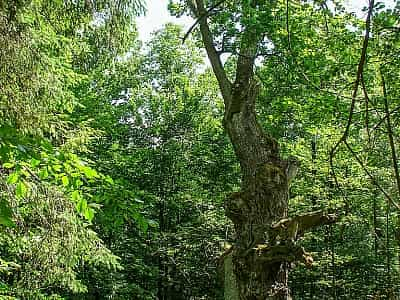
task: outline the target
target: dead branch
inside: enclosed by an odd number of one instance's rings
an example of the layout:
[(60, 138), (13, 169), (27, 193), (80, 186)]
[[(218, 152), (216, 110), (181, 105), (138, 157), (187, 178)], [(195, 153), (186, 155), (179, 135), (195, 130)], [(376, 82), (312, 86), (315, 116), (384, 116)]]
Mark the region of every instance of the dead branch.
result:
[[(332, 214), (321, 211), (310, 212), (289, 218), (283, 219), (271, 225), (271, 229), (277, 234), (281, 236), (285, 236), (290, 238), (294, 240), (303, 235), (307, 231), (316, 227), (327, 225), (335, 223), (338, 219), (338, 215), (331, 213)], [(292, 231), (295, 230), (295, 232)]]
[(297, 245), (291, 244), (283, 244), (271, 246), (262, 244), (254, 248), (256, 256), (256, 260), (262, 262), (271, 264), (278, 262), (291, 262), (302, 261), (307, 267), (311, 267), (313, 263), (313, 259), (310, 253), (306, 252), (303, 247)]

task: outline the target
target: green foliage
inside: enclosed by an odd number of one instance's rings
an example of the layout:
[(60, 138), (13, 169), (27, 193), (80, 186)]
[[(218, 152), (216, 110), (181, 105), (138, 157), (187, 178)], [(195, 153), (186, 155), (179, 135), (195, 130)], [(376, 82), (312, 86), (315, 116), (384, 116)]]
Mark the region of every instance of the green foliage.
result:
[(2, 250), (2, 259), (12, 262), (11, 267), (5, 269), (1, 277), (9, 286), (8, 291), (4, 294), (19, 297), (43, 297), (49, 293), (52, 286), (58, 286), (57, 293), (66, 295), (80, 293), (87, 291), (87, 286), (79, 279), (82, 266), (89, 269), (104, 266), (112, 270), (119, 267), (118, 258), (105, 248), (95, 232), (87, 228), (87, 224), (80, 219), (75, 210), (73, 203), (54, 187), (44, 184), (38, 184), (28, 197), (13, 197), (12, 187), (2, 183), (2, 191), (9, 191), (8, 196), (3, 192), (2, 196), (8, 198), (13, 208), (13, 218), (16, 224), (15, 229), (9, 229), (0, 236), (0, 246)]
[(93, 164), (80, 153), (87, 151), (88, 142), (99, 134), (92, 129), (86, 120), (75, 121), (71, 114), (82, 106), (82, 96), (92, 93), (86, 85), (90, 79), (88, 71), (83, 70), (80, 59), (84, 56), (89, 60), (88, 46), (96, 48), (95, 40), (86, 39), (90, 35), (98, 38), (107, 36), (116, 38), (103, 38), (101, 54), (103, 61), (109, 61), (126, 51), (126, 44), (117, 41), (133, 30), (133, 17), (144, 8), (139, 1), (36, 1), (0, 1), (0, 88), (1, 92), (0, 105), (0, 181), (1, 189), (0, 222), (2, 229), (0, 236), (1, 260), (0, 288), (1, 298), (30, 299), (63, 299), (88, 293), (88, 283), (81, 280), (82, 274), (99, 268), (114, 272), (120, 269), (118, 258), (108, 250), (93, 229), (92, 221), (104, 198), (100, 187), (105, 190), (113, 187), (113, 180), (92, 168)]
[[(182, 45), (183, 31), (171, 23), (155, 33), (145, 52), (141, 50), (133, 18), (143, 11), (143, 3), (136, 0), (104, 1), (0, 1), (0, 170), (0, 299), (11, 299), (175, 299), (223, 299), (223, 293), (217, 273), (222, 243), (233, 240), (231, 225), (223, 215), (224, 196), (238, 188), (240, 182), (239, 167), (222, 125), (224, 107), (212, 71), (203, 67), (204, 58), (198, 47), (196, 32)], [(311, 270), (300, 265), (291, 272), (290, 283), (295, 299), (355, 299), (377, 297), (388, 299), (399, 290), (399, 232), (398, 213), (382, 194), (376, 182), (397, 202), (399, 198), (394, 179), (384, 114), (384, 99), (388, 101), (395, 141), (398, 149), (399, 34), (398, 25), (399, 7), (387, 11), (380, 2), (376, 5), (366, 67), (363, 76), (364, 88), (359, 90), (347, 142), (375, 179), (369, 179), (352, 153), (341, 146), (331, 166), (329, 162), (331, 148), (340, 137), (346, 124), (365, 24), (338, 4), (329, 9), (323, 1), (264, 1), (256, 8), (248, 1), (225, 1), (208, 17), (217, 48), (232, 53), (225, 65), (229, 72), (236, 61), (238, 46), (241, 42), (241, 28), (246, 25), (265, 37), (260, 47), (255, 73), (264, 86), (257, 105), (261, 125), (280, 142), (284, 156), (295, 155), (301, 162), (300, 174), (294, 180), (290, 193), (290, 215), (318, 209), (339, 211), (343, 218), (336, 226), (306, 234), (301, 243), (314, 255), (315, 263)], [(179, 16), (189, 12), (188, 1), (170, 1), (170, 12)], [(210, 8), (220, 1), (205, 1)], [(382, 90), (383, 78), (386, 84), (386, 98)]]

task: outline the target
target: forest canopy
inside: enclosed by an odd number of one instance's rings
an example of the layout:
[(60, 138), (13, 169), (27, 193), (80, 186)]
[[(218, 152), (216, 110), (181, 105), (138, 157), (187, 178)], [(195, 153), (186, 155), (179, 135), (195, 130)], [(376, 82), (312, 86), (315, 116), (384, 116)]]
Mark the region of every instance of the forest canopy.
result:
[(157, 299), (161, 300), (198, 299), (253, 300), (286, 299), (400, 299), (400, 175), (398, 163), (400, 108), (400, 1), (368, 1), (360, 15), (349, 12), (345, 1), (249, 0), (180, 0), (161, 1), (175, 17), (190, 16), (194, 21), (186, 28), (170, 23), (155, 31), (148, 42), (141, 41), (137, 18), (146, 14), (146, 0), (0, 0), (0, 299)]

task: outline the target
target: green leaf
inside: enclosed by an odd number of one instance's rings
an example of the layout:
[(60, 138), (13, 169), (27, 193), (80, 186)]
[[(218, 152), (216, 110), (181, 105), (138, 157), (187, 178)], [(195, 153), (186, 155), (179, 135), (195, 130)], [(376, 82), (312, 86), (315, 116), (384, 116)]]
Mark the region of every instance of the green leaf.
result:
[(76, 191), (73, 191), (71, 195), (71, 199), (75, 202), (77, 202), (82, 198), (79, 192), (80, 191), (74, 190)]
[(13, 168), (15, 165), (14, 163), (4, 163), (3, 166), (4, 168), (9, 169)]
[(119, 144), (118, 143), (114, 143), (112, 144), (110, 149), (114, 151), (119, 149)]
[(69, 185), (69, 180), (67, 176), (62, 176), (62, 178), (61, 178), (63, 186), (66, 187)]
[(34, 158), (33, 157), (30, 161), (30, 165), (32, 168), (36, 168), (40, 163), (40, 160), (38, 160)]
[(143, 200), (136, 198), (134, 198), (134, 201), (137, 203), (143, 204), (145, 202)]
[(8, 203), (5, 199), (1, 199), (0, 202), (0, 224), (5, 226), (8, 227), (14, 227), (16, 226), (12, 219), (12, 211), (8, 204)]
[(106, 176), (105, 179), (105, 181), (111, 184), (112, 185), (114, 185), (114, 181), (113, 180), (110, 176)]
[(12, 184), (18, 183), (17, 182), (19, 179), (19, 174), (18, 172), (14, 172), (10, 174), (7, 179), (7, 183)]
[(148, 222), (149, 226), (154, 228), (158, 227), (158, 222), (157, 222), (153, 220), (148, 220)]
[(19, 182), (18, 183), (16, 187), (16, 196), (21, 198), (25, 196), (26, 196), (28, 189), (25, 183), (21, 181)]
[(94, 215), (94, 210), (92, 208), (88, 207), (85, 211), (84, 213), (84, 217), (88, 220), (91, 221), (93, 219)]
[(43, 168), (45, 169), (40, 170), (39, 175), (40, 179), (43, 179), (41, 180), (48, 178), (49, 174), (47, 168)]
[(58, 164), (54, 165), (51, 166), (54, 171), (56, 172), (60, 172), (62, 168), (62, 166)]
[(93, 178), (98, 177), (98, 173), (93, 169), (89, 167), (84, 166), (84, 167), (81, 168), (81, 169), (84, 173), (86, 177), (90, 179)]
[(89, 204), (88, 205), (88, 206), (94, 209), (98, 209), (97, 210), (101, 209), (102, 205), (97, 203), (91, 203)]
[(83, 184), (83, 182), (79, 179), (75, 179), (74, 182), (74, 187), (77, 188), (81, 187)]
[(138, 221), (139, 228), (140, 228), (142, 232), (146, 233), (148, 229), (149, 224), (148, 223), (142, 216), (141, 218), (140, 218), (136, 221)]
[(43, 149), (48, 151), (51, 152), (54, 150), (53, 146), (49, 141), (43, 140), (45, 141), (42, 141), (41, 145)]
[(85, 213), (88, 207), (87, 206), (87, 201), (85, 199), (81, 198), (77, 204), (76, 207), (78, 211), (79, 212), (83, 214)]
[(8, 290), (8, 288), (9, 290), (8, 285), (4, 284), (6, 283), (0, 282), (0, 291), (4, 292)]
[(23, 145), (19, 144), (17, 145), (17, 149), (24, 153), (28, 152), (27, 151), (25, 147)]
[(16, 225), (12, 219), (8, 217), (4, 216), (1, 216), (0, 214), (0, 224), (7, 227), (15, 227)]
[(142, 219), (142, 217), (139, 212), (136, 211), (135, 210), (132, 214), (133, 219), (136, 221), (138, 221), (141, 217)]

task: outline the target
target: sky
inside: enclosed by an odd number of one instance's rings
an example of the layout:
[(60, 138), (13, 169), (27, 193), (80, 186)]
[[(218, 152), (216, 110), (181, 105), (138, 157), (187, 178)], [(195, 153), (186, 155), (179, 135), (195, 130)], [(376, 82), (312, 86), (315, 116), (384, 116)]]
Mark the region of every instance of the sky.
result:
[(140, 39), (145, 42), (150, 40), (151, 34), (152, 32), (162, 28), (163, 25), (169, 22), (182, 25), (184, 29), (188, 29), (194, 21), (191, 17), (183, 16), (180, 18), (171, 17), (167, 9), (168, 4), (168, 0), (145, 0), (146, 2), (147, 11), (146, 15), (138, 18), (137, 21), (138, 30)]
[[(176, 18), (171, 16), (167, 10), (168, 0), (146, 0), (147, 12), (145, 16), (138, 18), (137, 22), (139, 35), (140, 39), (145, 42), (150, 40), (151, 34), (152, 32), (161, 28), (166, 23), (170, 22), (182, 25), (186, 30), (190, 27), (194, 21), (190, 17), (186, 17)], [(362, 8), (368, 5), (368, 0), (345, 0), (346, 6), (352, 11), (358, 13), (356, 14), (363, 18)], [(389, 5), (393, 6), (396, 0), (384, 0), (388, 7)]]

